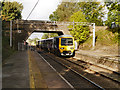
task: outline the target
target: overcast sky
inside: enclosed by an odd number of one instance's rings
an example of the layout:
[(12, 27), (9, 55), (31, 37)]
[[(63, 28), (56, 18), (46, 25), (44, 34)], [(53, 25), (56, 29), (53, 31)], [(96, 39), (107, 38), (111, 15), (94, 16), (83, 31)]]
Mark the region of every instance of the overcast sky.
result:
[[(61, 3), (61, 0), (39, 0), (38, 4), (37, 5), (34, 10), (29, 17), (28, 20), (49, 20), (49, 15), (53, 13), (52, 12), (56, 10), (58, 5)], [(26, 20), (26, 19), (33, 8), (38, 0), (9, 0), (12, 1), (16, 1), (23, 4), (23, 8), (24, 6), (22, 13), (22, 19)], [(33, 33), (35, 34), (31, 34), (29, 38), (33, 39), (34, 38), (39, 38), (40, 39), (43, 34), (44, 33)]]
[[(56, 10), (58, 5), (59, 3), (60, 5), (61, 0), (39, 0), (38, 4), (37, 5), (32, 13), (28, 19), (29, 20), (49, 20), (49, 15), (53, 13), (52, 12)], [(22, 3), (24, 8), (23, 7), (22, 15), (22, 19), (26, 19), (31, 11), (38, 0), (9, 0), (12, 1), (16, 1)]]

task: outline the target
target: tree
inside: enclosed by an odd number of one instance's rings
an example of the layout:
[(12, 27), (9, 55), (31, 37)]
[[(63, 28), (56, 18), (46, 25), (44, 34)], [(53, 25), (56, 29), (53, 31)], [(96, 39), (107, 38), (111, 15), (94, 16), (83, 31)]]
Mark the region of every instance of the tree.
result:
[(52, 12), (54, 13), (50, 15), (49, 18), (51, 21), (69, 21), (69, 18), (73, 13), (78, 11), (79, 10), (79, 6), (78, 8), (76, 3), (68, 2), (64, 3), (66, 2), (62, 2), (58, 7), (56, 10), (57, 11)]
[(95, 23), (97, 25), (103, 25), (103, 22), (102, 17), (104, 17), (104, 13), (106, 12), (103, 12), (104, 6), (105, 5), (100, 5), (100, 2), (80, 2), (78, 3), (80, 8), (85, 16), (86, 20), (91, 23)]
[(81, 10), (85, 16), (86, 20), (91, 23), (95, 23), (97, 25), (103, 25), (103, 22), (102, 17), (104, 17), (104, 13), (106, 12), (103, 12), (104, 6), (105, 5), (100, 5), (100, 2), (81, 2), (77, 3), (76, 1), (76, 3), (70, 2), (62, 2), (58, 7), (56, 10), (57, 11), (52, 12), (54, 13), (50, 15), (49, 18), (51, 21), (69, 21), (70, 16), (77, 12), (77, 11)]
[[(7, 42), (3, 39), (7, 38), (7, 41), (9, 41), (9, 37), (4, 35), (6, 34), (5, 33), (8, 28), (9, 30), (9, 26), (8, 23), (4, 22), (5, 21), (9, 21), (13, 20), (20, 19), (22, 18), (21, 11), (22, 13), (23, 5), (22, 4), (14, 1), (15, 2), (9, 2), (10, 0), (9, 1), (5, 0), (1, 0), (1, 3), (1, 7), (0, 5), (1, 9), (0, 16), (2, 20), (2, 32), (3, 38), (2, 38), (4, 43)], [(13, 46), (14, 47), (10, 48), (15, 50), (17, 46), (16, 41), (15, 40), (17, 39), (13, 38)], [(6, 48), (6, 45), (3, 45), (3, 48)], [(2, 2), (2, 1), (6, 1), (4, 2)]]
[(49, 34), (47, 33), (45, 33), (42, 37), (42, 39), (46, 39), (49, 38)]
[(58, 18), (57, 12), (53, 12), (53, 14), (50, 14), (49, 19), (52, 21), (59, 21), (59, 16)]
[(32, 44), (33, 40), (29, 38), (28, 40), (27, 40), (30, 45)]
[(33, 41), (34, 44), (37, 45), (37, 42), (41, 39), (37, 38), (34, 38)]
[(56, 33), (50, 33), (50, 37), (57, 37), (59, 35)]
[[(79, 46), (81, 42), (82, 44), (86, 39), (87, 41), (87, 39), (89, 36), (89, 27), (87, 26), (80, 25), (74, 24), (74, 26), (72, 25), (69, 26), (69, 28), (73, 28), (70, 32), (77, 42)], [(86, 21), (85, 16), (81, 10), (75, 13), (70, 17), (70, 21), (81, 22), (86, 22), (87, 20)]]
[(6, 1), (8, 2), (2, 2), (2, 8), (1, 13), (3, 22), (4, 21), (8, 21), (12, 20), (21, 19), (22, 17), (21, 12), (22, 14), (23, 7), (22, 3), (14, 2), (16, 1), (12, 2)]
[(30, 46), (33, 42), (36, 46), (37, 42), (37, 41), (41, 40), (39, 38), (35, 38), (31, 39), (29, 37), (28, 41), (30, 44)]
[(73, 22), (71, 21), (78, 22), (87, 22), (87, 19), (86, 21), (85, 16), (81, 10), (77, 12), (72, 15), (69, 20), (69, 21)]
[(58, 34), (56, 33), (45, 33), (42, 37), (42, 39), (45, 39), (58, 36)]
[(107, 24), (110, 28), (111, 27), (111, 23), (114, 22), (116, 22), (114, 23), (120, 26), (120, 21), (119, 23), (120, 17), (119, 19), (120, 12), (118, 6), (119, 8), (119, 4), (118, 3), (120, 2), (113, 2), (115, 3), (111, 2), (106, 2), (105, 5), (106, 5), (108, 10), (109, 10), (108, 14), (108, 18), (106, 22), (106, 26)]

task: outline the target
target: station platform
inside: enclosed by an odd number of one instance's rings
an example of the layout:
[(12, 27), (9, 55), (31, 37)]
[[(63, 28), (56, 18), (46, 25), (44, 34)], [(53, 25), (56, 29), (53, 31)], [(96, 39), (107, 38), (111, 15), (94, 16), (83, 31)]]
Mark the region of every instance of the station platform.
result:
[[(16, 52), (11, 56), (4, 61), (2, 71), (2, 88), (43, 88), (47, 89), (58, 88), (66, 88), (70, 89), (72, 87), (63, 79), (62, 78), (59, 74), (46, 63), (43, 59), (36, 51), (32, 51), (28, 50), (29, 51), (20, 51)], [(96, 64), (109, 69), (116, 70), (120, 71), (120, 68), (119, 57), (116, 53), (116, 55), (111, 54), (113, 55), (103, 53), (95, 52), (96, 51), (92, 51), (78, 50), (80, 51), (76, 51), (76, 54), (74, 58), (80, 59), (82, 60)]]
[(93, 64), (98, 65), (105, 68), (109, 69), (113, 71), (117, 71), (120, 72), (120, 54), (119, 56), (120, 53), (119, 52), (117, 53), (112, 54), (103, 52), (101, 51), (99, 51), (95, 50), (97, 51), (93, 50), (79, 50), (75, 52), (75, 57), (73, 58), (76, 58), (78, 60), (82, 60), (86, 62), (89, 62)]
[(75, 54), (79, 54), (86, 55), (92, 57), (99, 58), (104, 57), (105, 59), (105, 57), (112, 60), (116, 61), (120, 61), (119, 58), (120, 57), (119, 52), (117, 53), (112, 54), (114, 53), (110, 54), (112, 53), (106, 53), (101, 51), (95, 50), (79, 50), (75, 52), (77, 53)]
[(68, 85), (68, 83), (63, 80), (55, 70), (48, 65), (48, 63), (46, 63), (43, 59), (37, 52), (33, 51), (29, 51), (28, 53), (29, 57), (30, 71), (30, 79), (31, 85), (30, 83), (31, 88), (46, 88), (50, 89), (55, 88), (70, 88), (68, 89), (72, 88)]
[(5, 61), (3, 64), (3, 68), (2, 69), (3, 71), (2, 76), (3, 74), (2, 79), (3, 77), (2, 82), (2, 87), (3, 89), (10, 88), (37, 88), (50, 89), (54, 88), (58, 89), (61, 88), (65, 89), (63, 88), (69, 89), (71, 88), (66, 81), (59, 76), (59, 74), (52, 69), (39, 55), (37, 52), (28, 50), (29, 51), (20, 51), (15, 53), (7, 59)]
[(28, 88), (30, 87), (29, 82), (30, 81), (29, 78), (29, 69), (28, 56), (27, 51), (23, 51), (19, 52), (15, 52), (13, 55), (9, 57), (3, 62), (2, 67), (2, 88), (14, 88), (12, 89), (19, 88)]

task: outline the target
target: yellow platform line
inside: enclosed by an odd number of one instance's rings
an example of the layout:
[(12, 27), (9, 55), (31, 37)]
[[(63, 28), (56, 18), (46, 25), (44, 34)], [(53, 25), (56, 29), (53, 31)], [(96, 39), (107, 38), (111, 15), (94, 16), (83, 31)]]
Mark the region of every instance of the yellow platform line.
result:
[(30, 88), (32, 88), (32, 90), (35, 88), (34, 78), (33, 77), (32, 70), (31, 59), (30, 52), (28, 50), (28, 55), (29, 67), (29, 72), (30, 84)]
[(35, 52), (28, 51), (29, 63), (29, 70), (30, 82), (30, 86), (31, 90), (34, 90), (36, 88), (42, 88), (46, 90), (47, 88), (48, 90), (47, 83), (46, 85), (45, 81), (42, 76), (40, 72), (40, 70), (36, 61), (36, 57), (35, 59), (36, 55)]

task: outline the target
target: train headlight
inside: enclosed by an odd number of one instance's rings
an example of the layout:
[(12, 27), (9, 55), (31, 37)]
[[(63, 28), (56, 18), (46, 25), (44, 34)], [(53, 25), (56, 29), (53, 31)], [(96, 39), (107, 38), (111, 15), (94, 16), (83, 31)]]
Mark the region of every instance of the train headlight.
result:
[(74, 49), (72, 46), (70, 49)]
[(63, 47), (59, 49), (64, 49), (64, 47)]

